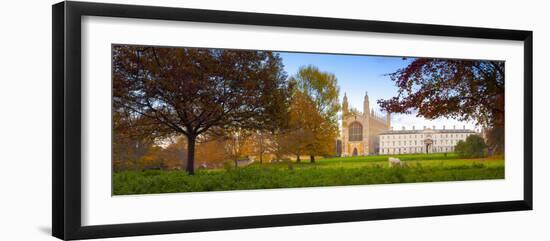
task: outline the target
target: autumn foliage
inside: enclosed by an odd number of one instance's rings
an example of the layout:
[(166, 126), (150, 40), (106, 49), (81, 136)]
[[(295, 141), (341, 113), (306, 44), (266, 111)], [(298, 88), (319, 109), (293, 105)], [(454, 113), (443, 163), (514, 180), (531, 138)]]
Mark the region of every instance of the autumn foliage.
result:
[(185, 167), (189, 174), (193, 174), (195, 167), (195, 148), (197, 139), (207, 136), (223, 135), (226, 129), (240, 129), (260, 130), (276, 126), (284, 109), (284, 101), (272, 101), (285, 99), (286, 77), (283, 71), (280, 57), (268, 51), (248, 51), (213, 49), (159, 47), (117, 45), (113, 47), (113, 108), (127, 113), (131, 117), (138, 117), (144, 120), (142, 128), (149, 137), (166, 138), (181, 135), (187, 137), (187, 159)]
[(334, 154), (334, 140), (337, 135), (338, 88), (335, 76), (321, 71), (312, 66), (304, 67), (292, 78), (288, 78), (278, 54), (268, 51), (258, 51), (113, 45), (113, 118), (115, 134), (113, 152), (115, 170), (164, 169), (184, 169), (190, 174), (194, 174), (197, 162), (202, 167), (218, 167), (228, 161), (236, 162), (249, 156), (256, 156), (259, 160), (280, 161), (288, 154), (309, 155), (312, 163), (316, 157)]
[(383, 110), (395, 113), (416, 113), (416, 115), (430, 119), (445, 117), (466, 121), (474, 121), (487, 129), (490, 147), (499, 152), (504, 152), (504, 102), (505, 66), (504, 61), (467, 60), (439, 59), (435, 58), (418, 58), (412, 60), (407, 66), (389, 75), (399, 90), (395, 97), (385, 100), (377, 100)]

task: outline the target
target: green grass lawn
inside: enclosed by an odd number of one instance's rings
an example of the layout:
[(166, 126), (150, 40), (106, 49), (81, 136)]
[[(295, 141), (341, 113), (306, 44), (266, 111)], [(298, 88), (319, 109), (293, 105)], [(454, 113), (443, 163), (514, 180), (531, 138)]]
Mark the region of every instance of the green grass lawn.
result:
[(388, 156), (376, 156), (348, 157), (321, 159), (314, 163), (304, 160), (300, 163), (253, 164), (249, 166), (232, 169), (198, 170), (194, 176), (190, 176), (182, 171), (127, 171), (113, 174), (113, 195), (161, 193), (259, 189), (355, 185), (401, 183), (498, 179), (504, 179), (504, 158), (472, 159), (463, 159), (453, 154), (412, 154), (395, 156), (405, 163), (405, 167), (388, 167)]

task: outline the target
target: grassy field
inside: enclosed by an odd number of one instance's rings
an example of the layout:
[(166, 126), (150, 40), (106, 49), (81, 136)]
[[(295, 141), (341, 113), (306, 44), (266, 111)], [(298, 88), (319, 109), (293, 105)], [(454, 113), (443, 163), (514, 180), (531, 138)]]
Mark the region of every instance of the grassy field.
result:
[(468, 159), (462, 159), (453, 154), (411, 154), (411, 155), (397, 155), (404, 163), (404, 167), (388, 167), (388, 156), (370, 156), (321, 159), (312, 164), (307, 161), (299, 163), (254, 164), (244, 167), (230, 169), (198, 170), (194, 176), (190, 176), (181, 171), (127, 171), (113, 174), (113, 195), (161, 193), (234, 190), (329, 186), (380, 184), (426, 182), (495, 179), (504, 179), (504, 158)]

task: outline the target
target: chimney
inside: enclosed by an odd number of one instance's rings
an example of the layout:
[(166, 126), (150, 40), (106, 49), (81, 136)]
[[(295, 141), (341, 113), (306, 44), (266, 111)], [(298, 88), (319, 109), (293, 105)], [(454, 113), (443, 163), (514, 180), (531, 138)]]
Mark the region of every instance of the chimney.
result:
[(402, 130), (406, 130), (404, 125), (403, 127), (402, 125)]
[(433, 124), (433, 130), (437, 129), (436, 128), (435, 124), (434, 126)]
[(465, 130), (465, 125), (463, 125), (463, 129)]
[(426, 126), (423, 126), (424, 131), (426, 128)]
[(412, 129), (413, 130), (415, 130), (415, 126), (413, 124)]
[(445, 130), (445, 125), (443, 125), (442, 129)]
[(453, 125), (453, 129), (456, 129), (456, 127), (457, 126)]

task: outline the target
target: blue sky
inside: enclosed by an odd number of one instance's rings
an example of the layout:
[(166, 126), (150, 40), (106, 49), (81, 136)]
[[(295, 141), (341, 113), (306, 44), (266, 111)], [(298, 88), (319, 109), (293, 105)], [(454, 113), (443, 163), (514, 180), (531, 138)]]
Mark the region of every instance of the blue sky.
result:
[[(345, 92), (347, 95), (350, 107), (363, 111), (363, 99), (366, 91), (368, 91), (370, 102), (370, 107), (375, 109), (376, 112), (381, 113), (380, 109), (376, 101), (379, 99), (386, 99), (395, 96), (397, 92), (397, 88), (391, 80), (386, 74), (394, 72), (398, 69), (406, 66), (412, 59), (404, 59), (400, 57), (368, 56), (333, 54), (322, 54), (279, 52), (283, 62), (285, 70), (289, 76), (295, 74), (301, 66), (314, 65), (323, 71), (332, 73), (337, 77), (340, 90), (340, 103)], [(444, 124), (447, 128), (451, 128), (454, 124), (459, 129), (464, 125), (471, 130), (475, 127), (473, 123), (461, 122), (451, 119), (442, 118), (434, 120), (427, 120), (423, 118), (419, 118), (414, 115), (393, 115), (392, 120), (392, 126), (396, 129), (401, 129), (404, 125), (408, 130), (414, 125), (418, 128), (425, 126), (431, 126), (435, 125), (439, 130)]]

